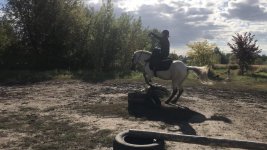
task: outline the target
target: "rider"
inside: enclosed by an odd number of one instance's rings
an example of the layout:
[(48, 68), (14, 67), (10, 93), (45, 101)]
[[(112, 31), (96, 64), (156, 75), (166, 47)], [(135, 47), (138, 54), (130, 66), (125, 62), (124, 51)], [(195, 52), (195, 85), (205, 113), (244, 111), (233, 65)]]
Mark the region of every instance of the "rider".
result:
[[(170, 46), (169, 39), (168, 41), (169, 35), (169, 31), (167, 30), (163, 30), (161, 34), (161, 36), (156, 35), (156, 34), (151, 32), (150, 34), (149, 32), (149, 36), (152, 36), (159, 40), (160, 52), (159, 51), (160, 59), (161, 60), (168, 57), (169, 56)], [(153, 67), (154, 74), (156, 75), (156, 67), (159, 62), (160, 61), (154, 61), (153, 64), (154, 64)], [(153, 55), (153, 52), (152, 53)]]

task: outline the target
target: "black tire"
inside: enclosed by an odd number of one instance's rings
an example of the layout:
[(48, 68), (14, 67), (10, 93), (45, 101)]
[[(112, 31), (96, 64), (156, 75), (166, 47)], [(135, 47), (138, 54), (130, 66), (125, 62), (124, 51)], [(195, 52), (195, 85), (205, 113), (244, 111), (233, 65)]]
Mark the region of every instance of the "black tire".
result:
[(146, 94), (139, 92), (134, 92), (132, 93), (128, 93), (128, 110), (129, 114), (133, 115), (137, 115), (138, 116), (142, 114), (140, 110), (146, 109), (145, 108), (145, 104)]
[(128, 103), (132, 103), (131, 104), (133, 103), (142, 104), (145, 102), (147, 95), (147, 94), (139, 92), (131, 92), (133, 93), (128, 93)]
[(152, 93), (148, 93), (146, 99), (145, 104), (147, 104), (147, 106), (157, 107), (161, 106), (161, 101), (158, 96)]
[(144, 106), (152, 107), (156, 106), (156, 107), (161, 105), (161, 101), (160, 101), (159, 97), (151, 92), (143, 93), (139, 93), (135, 92), (137, 93), (128, 93), (128, 108), (133, 108), (141, 106), (142, 106), (146, 107)]
[(129, 131), (125, 131), (120, 133), (115, 137), (115, 138), (113, 142), (113, 150), (164, 150), (165, 145), (164, 140), (160, 139), (146, 138), (135, 137), (128, 132)]

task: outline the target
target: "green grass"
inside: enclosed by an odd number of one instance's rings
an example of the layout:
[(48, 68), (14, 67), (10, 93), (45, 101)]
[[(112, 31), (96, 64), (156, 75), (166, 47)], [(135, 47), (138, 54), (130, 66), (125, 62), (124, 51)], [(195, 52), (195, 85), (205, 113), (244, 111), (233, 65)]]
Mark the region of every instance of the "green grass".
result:
[[(228, 69), (229, 66), (231, 69), (238, 69), (239, 68), (238, 64), (214, 64), (213, 67), (213, 69), (217, 69), (215, 70), (220, 69)], [(267, 65), (251, 65), (249, 66), (250, 70), (251, 70), (255, 71), (259, 69), (264, 69), (262, 70), (266, 69), (265, 70), (267, 69)]]
[[(267, 73), (263, 72), (259, 72), (257, 73), (253, 72), (249, 72), (243, 75), (243, 76), (238, 74), (238, 71), (240, 70), (231, 70), (230, 76), (230, 80), (224, 80), (217, 82), (215, 82), (214, 86), (216, 86), (218, 88), (238, 89), (245, 90), (243, 89), (254, 90), (267, 91)], [(223, 79), (226, 79), (227, 77), (227, 69), (214, 69), (216, 70), (212, 70)]]
[[(243, 76), (239, 75), (238, 74), (238, 70), (231, 70), (231, 74), (230, 78), (232, 78), (228, 81), (224, 80), (227, 78), (227, 69), (222, 67), (221, 68), (213, 70), (215, 74), (215, 75), (219, 75), (219, 80), (211, 80), (213, 81), (213, 85), (208, 86), (212, 88), (217, 88), (232, 89), (236, 90), (240, 89), (241, 90), (248, 89), (254, 90), (267, 91), (267, 73), (265, 72), (249, 72)], [(189, 87), (202, 86), (202, 85), (194, 73), (189, 73), (189, 74), (183, 85), (186, 87)], [(171, 86), (171, 82), (154, 78), (153, 81), (162, 84)], [(131, 79), (136, 80), (143, 81), (143, 77), (141, 73), (137, 76), (135, 72), (135, 78)]]
[[(5, 85), (28, 84), (45, 81), (56, 79), (59, 80), (64, 80), (73, 79), (82, 80), (86, 82), (93, 82), (93, 83), (106, 81), (107, 80), (117, 80), (119, 84), (119, 80), (124, 80), (133, 81), (144, 82), (143, 76), (141, 72), (119, 71), (102, 72), (96, 71), (86, 71), (82, 70), (78, 71), (54, 70), (48, 71), (31, 71), (24, 70), (20, 71), (0, 71), (0, 84)], [(213, 70), (215, 74), (219, 76), (221, 80), (214, 81), (214, 85), (220, 88), (228, 88), (228, 87), (236, 89), (240, 88), (242, 89), (249, 88), (247, 89), (261, 90), (266, 91), (267, 81), (267, 72), (265, 72), (265, 66), (254, 66), (254, 72), (249, 72), (243, 76), (238, 75), (238, 70), (231, 70), (231, 80), (227, 81), (223, 80), (227, 78), (227, 70), (224, 65), (217, 65), (217, 69)], [(190, 73), (183, 86), (196, 86), (201, 85), (196, 76), (192, 73)], [(170, 85), (170, 81), (161, 80), (156, 78), (152, 80), (161, 84)]]

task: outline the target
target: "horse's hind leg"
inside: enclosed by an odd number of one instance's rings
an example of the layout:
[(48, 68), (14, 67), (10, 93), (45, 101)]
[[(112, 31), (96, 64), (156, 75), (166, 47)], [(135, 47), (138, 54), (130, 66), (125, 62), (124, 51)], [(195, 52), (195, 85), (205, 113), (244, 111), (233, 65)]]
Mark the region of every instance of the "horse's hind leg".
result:
[(175, 88), (175, 90), (174, 88), (170, 97), (169, 97), (167, 101), (164, 102), (167, 104), (168, 104), (176, 94), (177, 92), (177, 88)]
[(184, 90), (182, 89), (184, 88), (180, 88), (179, 91), (179, 92), (176, 98), (172, 101), (170, 102), (174, 104), (177, 103), (178, 100), (182, 94)]
[(184, 90), (183, 89), (182, 84), (185, 79), (187, 76), (186, 74), (182, 79), (180, 78), (181, 79), (177, 81), (179, 82), (175, 82), (179, 84), (177, 84), (177, 89), (179, 89), (179, 92), (177, 96), (171, 103), (175, 104), (178, 100), (182, 94)]

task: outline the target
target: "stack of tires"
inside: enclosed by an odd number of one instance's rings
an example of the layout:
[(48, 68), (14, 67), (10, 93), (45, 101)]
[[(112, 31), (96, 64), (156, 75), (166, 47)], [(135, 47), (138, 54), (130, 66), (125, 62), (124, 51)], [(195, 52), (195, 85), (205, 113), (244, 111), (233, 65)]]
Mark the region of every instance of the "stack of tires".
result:
[[(150, 138), (138, 137), (132, 135), (127, 131), (118, 134), (115, 138), (113, 144), (113, 149), (116, 150), (164, 150), (165, 148), (165, 144), (163, 139)], [(161, 103), (158, 95), (156, 94), (155, 93), (155, 89), (149, 88), (145, 93), (143, 92), (136, 92), (128, 93), (128, 110), (129, 114), (136, 116), (143, 116), (152, 110), (156, 110), (160, 109), (161, 105)]]
[(149, 108), (151, 108), (160, 107), (161, 105), (159, 98), (149, 93), (134, 92), (132, 93), (128, 93), (128, 110), (129, 114), (134, 115), (138, 115), (136, 116), (142, 115), (143, 112)]

